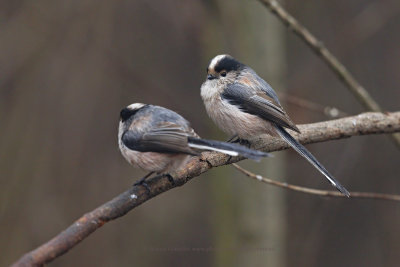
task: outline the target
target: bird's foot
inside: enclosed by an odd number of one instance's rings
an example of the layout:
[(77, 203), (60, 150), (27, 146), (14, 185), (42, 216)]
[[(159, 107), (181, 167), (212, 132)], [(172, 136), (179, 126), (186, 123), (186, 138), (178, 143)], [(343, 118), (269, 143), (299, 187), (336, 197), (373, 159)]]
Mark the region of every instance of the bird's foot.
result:
[(234, 134), (236, 135), (234, 135), (227, 140), (226, 142), (230, 143), (234, 143), (238, 142), (238, 135)]
[(176, 185), (174, 178), (169, 174), (165, 174), (165, 175), (168, 179), (170, 183), (174, 186)]
[(239, 144), (248, 148), (252, 147), (251, 146), (251, 145), (250, 141), (249, 141), (245, 139), (240, 139), (239, 137), (239, 142), (238, 142)]
[(240, 137), (237, 136), (239, 135), (235, 135), (233, 136), (227, 140), (227, 142), (232, 143), (237, 143), (243, 146), (245, 146), (249, 148), (250, 148), (251, 143), (248, 140), (240, 138)]
[(146, 183), (146, 179), (151, 176), (154, 172), (151, 172), (149, 173), (134, 183), (133, 186), (141, 186), (145, 187), (146, 190), (149, 195), (151, 193), (150, 188), (148, 184)]

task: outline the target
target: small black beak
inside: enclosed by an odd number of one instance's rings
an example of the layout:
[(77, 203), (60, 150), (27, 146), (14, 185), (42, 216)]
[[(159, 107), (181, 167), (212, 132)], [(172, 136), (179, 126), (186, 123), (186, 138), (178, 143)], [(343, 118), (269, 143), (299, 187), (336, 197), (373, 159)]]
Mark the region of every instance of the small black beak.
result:
[(212, 80), (216, 78), (217, 77), (211, 74), (208, 74), (207, 77), (208, 80)]

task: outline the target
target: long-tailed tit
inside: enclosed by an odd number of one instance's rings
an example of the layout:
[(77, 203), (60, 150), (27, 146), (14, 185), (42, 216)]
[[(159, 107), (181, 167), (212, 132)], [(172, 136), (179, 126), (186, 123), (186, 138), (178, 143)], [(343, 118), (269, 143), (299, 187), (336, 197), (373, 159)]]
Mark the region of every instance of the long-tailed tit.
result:
[(175, 112), (165, 108), (158, 106), (139, 103), (135, 103), (123, 108), (120, 113), (120, 118), (118, 136), (119, 149), (126, 160), (131, 164), (142, 169), (151, 172), (135, 184), (142, 184), (152, 173), (167, 174), (168, 178), (172, 179), (169, 173), (173, 170), (182, 166), (187, 160), (191, 156), (199, 155), (201, 150), (217, 151), (232, 156), (243, 156), (252, 159), (259, 160), (260, 158), (269, 156), (269, 154), (264, 152), (253, 150), (246, 147), (235, 144), (210, 140), (201, 139), (190, 126), (189, 122)]
[(219, 127), (228, 134), (247, 140), (252, 137), (264, 134), (268, 134), (272, 136), (279, 136), (285, 140), (291, 147), (304, 157), (328, 179), (330, 183), (346, 196), (351, 195), (325, 168), (309, 151), (288, 133), (285, 128), (301, 133), (289, 117), (282, 107), (275, 92), (269, 84), (257, 75), (255, 71), (246, 65), (241, 63), (229, 55), (219, 55), (212, 59), (207, 69), (207, 78), (201, 87), (201, 96), (203, 100), (208, 114)]

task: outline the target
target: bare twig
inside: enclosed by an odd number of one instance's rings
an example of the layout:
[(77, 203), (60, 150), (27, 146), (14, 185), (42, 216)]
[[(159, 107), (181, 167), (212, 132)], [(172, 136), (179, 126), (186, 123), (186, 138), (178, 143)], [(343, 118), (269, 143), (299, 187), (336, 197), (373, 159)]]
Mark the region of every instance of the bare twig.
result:
[(278, 93), (279, 98), (283, 101), (311, 111), (316, 111), (321, 113), (327, 116), (328, 117), (333, 118), (344, 117), (348, 115), (346, 112), (342, 111), (335, 107), (326, 106), (310, 101), (306, 99), (291, 95), (288, 94), (283, 92), (278, 92), (277, 95)]
[[(247, 176), (256, 180), (279, 187), (299, 192), (321, 196), (338, 197), (348, 199), (345, 195), (337, 191), (327, 190), (322, 190), (305, 187), (284, 183), (274, 180), (265, 177), (260, 175), (255, 174), (241, 167), (235, 163), (231, 164), (241, 172)], [(368, 192), (350, 192), (351, 198), (365, 198), (370, 199), (383, 200), (400, 201), (400, 195), (391, 194), (387, 194)]]
[[(312, 35), (310, 31), (302, 25), (281, 6), (277, 0), (258, 0), (262, 3), (286, 25), (291, 30), (303, 40), (331, 69), (353, 94), (366, 110), (378, 112), (383, 110), (374, 99), (370, 95), (366, 89), (361, 85), (338, 59), (328, 50), (324, 44), (313, 35)], [(395, 134), (390, 136), (399, 149), (400, 147), (400, 134)]]
[[(173, 173), (175, 184), (171, 184), (167, 178), (161, 177), (153, 178), (148, 181), (149, 189), (149, 194), (142, 186), (135, 186), (124, 192), (110, 201), (81, 217), (70, 226), (52, 239), (34, 250), (21, 257), (13, 266), (40, 266), (51, 261), (65, 253), (106, 223), (122, 216), (134, 208), (154, 197), (175, 187), (180, 186), (212, 168), (236, 162), (244, 159), (236, 157), (234, 158), (215, 152), (205, 152), (199, 157), (194, 157), (182, 168)], [(366, 113), (351, 117), (323, 122), (299, 126), (302, 132), (302, 135), (296, 135), (298, 139), (301, 143), (312, 143), (344, 138), (358, 135), (377, 134), (400, 132), (400, 112), (386, 114), (380, 113)], [(279, 139), (254, 139), (254, 148), (266, 151), (273, 151), (286, 149), (287, 145)]]

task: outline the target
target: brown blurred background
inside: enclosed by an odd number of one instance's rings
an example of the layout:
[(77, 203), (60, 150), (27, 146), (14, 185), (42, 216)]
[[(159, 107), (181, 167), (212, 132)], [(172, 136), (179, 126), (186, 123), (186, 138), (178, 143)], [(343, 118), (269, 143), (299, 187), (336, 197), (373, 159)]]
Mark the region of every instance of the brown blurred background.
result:
[[(305, 44), (290, 32), (256, 0), (116, 1), (91, 0), (71, 1), (16, 1), (0, 1), (0, 266), (6, 266), (23, 254), (51, 238), (82, 215), (126, 189), (145, 173), (129, 166), (117, 150), (117, 128), (119, 111), (123, 106), (136, 102), (151, 103), (171, 108), (186, 117), (201, 136), (223, 140), (227, 138), (208, 118), (199, 95), (208, 61), (217, 54), (229, 53), (252, 67), (278, 91), (326, 106), (334, 106), (350, 115), (362, 112), (362, 107), (321, 61)], [(282, 190), (248, 179), (228, 166), (212, 170), (186, 185), (156, 197), (120, 219), (106, 225), (68, 253), (53, 262), (54, 266), (274, 266), (398, 266), (400, 246), (400, 204), (385, 201), (328, 199)], [(400, 92), (400, 4), (397, 0), (309, 1), (286, 0), (285, 6), (335, 53), (385, 109), (390, 111), (399, 110)], [(387, 137), (379, 135), (352, 138), (307, 146), (349, 190), (400, 193), (400, 174), (399, 152)], [(325, 179), (292, 150), (274, 153), (275, 157), (258, 163), (248, 162), (240, 163), (256, 172), (275, 179), (301, 185), (325, 189), (332, 189)], [(299, 124), (330, 119), (322, 113), (282, 101), (294, 121)]]

